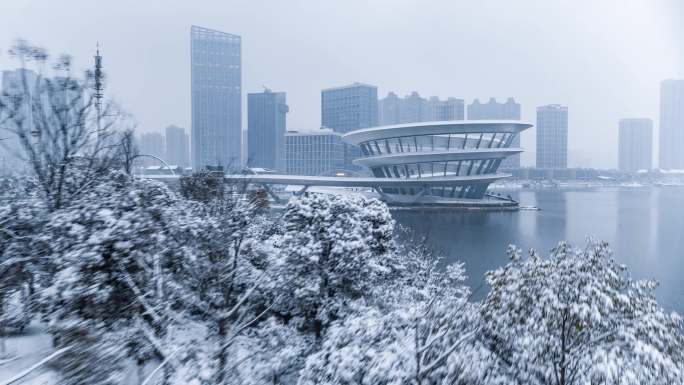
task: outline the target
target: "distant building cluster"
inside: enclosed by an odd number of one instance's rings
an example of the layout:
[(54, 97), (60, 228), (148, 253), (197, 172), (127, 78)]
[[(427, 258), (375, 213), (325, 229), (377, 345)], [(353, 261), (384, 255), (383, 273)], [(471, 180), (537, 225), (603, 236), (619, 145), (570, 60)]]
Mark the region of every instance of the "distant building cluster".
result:
[(389, 125), (420, 122), (435, 121), (445, 121), (464, 120), (464, 101), (461, 99), (450, 97), (445, 100), (440, 100), (438, 96), (433, 96), (428, 99), (423, 98), (416, 92), (401, 98), (397, 96), (394, 92), (390, 92), (386, 97), (378, 101), (379, 121), (380, 125)]
[(186, 168), (190, 166), (189, 155), (189, 138), (184, 128), (171, 125), (165, 128), (165, 135), (158, 132), (153, 132), (141, 133), (137, 139), (137, 148), (140, 155), (140, 163), (146, 166), (160, 166), (160, 159), (170, 166), (176, 166)]
[[(163, 132), (150, 132), (139, 135), (138, 146), (145, 166), (159, 165), (152, 157), (183, 168), (240, 171), (243, 166), (280, 173), (307, 175), (330, 175), (341, 172), (360, 172), (356, 160), (363, 156), (360, 147), (341, 141), (340, 136), (352, 131), (374, 127), (428, 122), (471, 121), (521, 121), (521, 104), (511, 97), (502, 102), (490, 97), (485, 103), (477, 99), (466, 105), (463, 98), (433, 96), (425, 98), (415, 91), (402, 97), (391, 91), (379, 100), (377, 86), (357, 83), (322, 90), (320, 102), (321, 111), (320, 130), (288, 130), (287, 117), (290, 110), (285, 92), (264, 91), (247, 94), (247, 131), (242, 131), (242, 41), (240, 36), (192, 25), (190, 32), (191, 126), (189, 133), (183, 128), (171, 125)], [(664, 80), (660, 87), (660, 103), (658, 167), (662, 169), (684, 169), (684, 80)], [(560, 104), (548, 104), (536, 108), (536, 168), (561, 170), (568, 168), (568, 140), (570, 131), (568, 107)], [(650, 118), (620, 119), (617, 126), (618, 168), (622, 171), (631, 172), (654, 169), (654, 123)], [(16, 138), (0, 136), (0, 167), (5, 170), (23, 167), (17, 156), (20, 147)], [(18, 92), (21, 79), (35, 84), (39, 75), (29, 70), (2, 71), (2, 91), (6, 94)], [(520, 154), (516, 153), (502, 160), (499, 168), (507, 172), (521, 168)], [(507, 146), (513, 149), (522, 148), (520, 135), (512, 135)], [(28, 125), (32, 115), (27, 112)]]
[[(288, 107), (285, 93), (268, 91), (247, 94), (247, 130), (244, 147), (241, 128), (241, 40), (239, 36), (194, 26), (191, 31), (192, 145), (192, 165), (196, 170), (209, 167), (238, 168), (243, 158), (247, 167), (267, 169), (282, 173), (305, 175), (331, 175), (338, 172), (359, 171), (354, 161), (362, 156), (361, 148), (341, 141), (339, 136), (357, 130), (373, 127), (425, 122), (471, 120), (521, 120), (521, 105), (511, 98), (499, 103), (494, 97), (483, 103), (478, 98), (466, 106), (464, 99), (453, 97), (442, 99), (436, 96), (424, 98), (417, 91), (401, 97), (392, 91), (379, 100), (377, 86), (359, 83), (321, 90), (321, 130), (288, 131), (287, 124)], [(570, 130), (567, 105), (549, 104), (536, 108), (536, 168), (565, 170), (568, 166), (568, 139)], [(684, 168), (684, 90), (684, 81), (668, 80), (661, 85), (660, 168)], [(647, 119), (622, 119), (619, 124), (619, 169), (629, 171), (653, 168), (653, 122)], [(499, 167), (504, 170), (515, 170), (521, 167), (520, 154), (505, 158)], [(520, 134), (511, 137), (510, 148), (521, 148)]]

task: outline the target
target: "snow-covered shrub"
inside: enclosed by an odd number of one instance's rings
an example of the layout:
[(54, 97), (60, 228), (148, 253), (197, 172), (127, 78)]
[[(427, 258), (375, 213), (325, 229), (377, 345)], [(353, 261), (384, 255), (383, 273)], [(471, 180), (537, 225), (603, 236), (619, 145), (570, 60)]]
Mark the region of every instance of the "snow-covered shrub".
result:
[(511, 263), (487, 274), (487, 280), (492, 289), (482, 305), (481, 342), (493, 352), (498, 369), (517, 381), (529, 384), (666, 384), (683, 383), (682, 371), (684, 360), (684, 341), (681, 318), (675, 314), (667, 314), (658, 304), (654, 295), (655, 284), (650, 281), (633, 281), (627, 273), (626, 268), (613, 260), (611, 251), (606, 243), (592, 241), (584, 250), (576, 250), (564, 242), (555, 248), (549, 258), (542, 258), (533, 250), (528, 259), (521, 258), (519, 250), (510, 247)]

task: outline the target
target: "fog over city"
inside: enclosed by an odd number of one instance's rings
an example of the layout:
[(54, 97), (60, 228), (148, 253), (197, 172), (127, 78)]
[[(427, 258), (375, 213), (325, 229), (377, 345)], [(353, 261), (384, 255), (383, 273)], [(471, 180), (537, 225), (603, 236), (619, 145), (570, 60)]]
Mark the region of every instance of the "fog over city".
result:
[[(649, 117), (655, 122), (654, 159), (657, 163), (659, 87), (662, 79), (684, 77), (684, 3), (674, 0), (476, 1), (351, 0), (347, 1), (132, 1), (16, 1), (4, 0), (0, 17), (0, 67), (7, 69), (17, 66), (5, 53), (17, 37), (47, 47), (51, 54), (70, 53), (79, 69), (91, 65), (96, 43), (100, 42), (111, 95), (136, 118), (139, 132), (160, 131), (171, 123), (190, 129), (190, 87), (189, 30), (193, 24), (242, 36), (243, 94), (261, 91), (263, 86), (286, 93), (289, 107), (288, 129), (312, 129), (320, 127), (320, 90), (357, 81), (377, 85), (379, 99), (393, 91), (401, 96), (417, 91), (424, 97), (434, 96), (463, 98), (468, 105), (475, 98), (485, 101), (494, 96), (500, 103), (513, 96), (522, 106), (522, 119), (534, 123), (536, 106), (558, 103), (569, 107), (569, 167), (615, 168), (617, 164), (617, 131), (619, 118)], [(522, 166), (534, 166), (535, 128), (522, 133)], [(246, 130), (246, 112), (242, 127)]]
[(0, 0), (0, 385), (509, 385), (684, 385), (684, 0)]

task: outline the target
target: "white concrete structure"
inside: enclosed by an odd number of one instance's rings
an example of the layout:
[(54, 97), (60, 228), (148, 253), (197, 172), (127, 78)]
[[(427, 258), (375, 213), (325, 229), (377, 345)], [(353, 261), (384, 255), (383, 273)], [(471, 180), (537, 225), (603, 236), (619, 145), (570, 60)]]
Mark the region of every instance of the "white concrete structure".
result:
[(354, 162), (369, 169), (373, 177), (342, 177), (286, 175), (226, 175), (226, 182), (259, 185), (271, 192), (270, 185), (298, 185), (303, 187), (298, 192), (304, 192), (310, 187), (324, 187), (363, 188), (374, 190), (380, 198), (391, 204), (410, 205), (439, 205), (463, 207), (516, 207), (518, 202), (507, 199), (485, 199), (487, 188), (492, 182), (511, 175), (497, 172), (498, 167), (506, 157), (520, 153), (522, 149), (509, 147), (519, 133), (533, 125), (517, 121), (448, 121), (415, 123), (375, 127), (357, 130), (344, 134), (342, 139), (350, 145), (359, 146), (362, 156)]
[[(511, 148), (510, 145), (520, 132), (532, 126), (524, 122), (499, 120), (494, 121), (481, 120), (477, 121), (450, 121), (415, 123), (376, 127), (358, 130), (345, 134), (342, 139), (349, 143), (360, 146), (363, 156), (355, 161), (356, 164), (369, 168), (376, 179), (379, 192), (389, 200), (404, 200), (408, 197), (413, 197), (416, 202), (423, 200), (479, 200), (484, 197), (488, 186), (491, 182), (510, 175), (497, 173), (498, 167), (505, 158), (523, 151), (519, 148)], [(396, 182), (389, 185), (390, 180)]]

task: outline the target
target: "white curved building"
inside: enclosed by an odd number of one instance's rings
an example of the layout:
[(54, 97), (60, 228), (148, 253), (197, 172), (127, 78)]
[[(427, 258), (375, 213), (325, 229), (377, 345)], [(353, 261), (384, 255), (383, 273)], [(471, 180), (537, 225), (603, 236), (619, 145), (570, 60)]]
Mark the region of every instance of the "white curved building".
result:
[(415, 123), (375, 127), (357, 130), (343, 135), (343, 140), (360, 147), (363, 155), (353, 163), (368, 168), (377, 181), (378, 191), (390, 202), (440, 202), (482, 200), (490, 183), (510, 175), (496, 172), (504, 158), (523, 152), (521, 148), (510, 148), (511, 144), (519, 133), (533, 125), (524, 122), (500, 120), (493, 121), (479, 120), (475, 121), (452, 121)]

